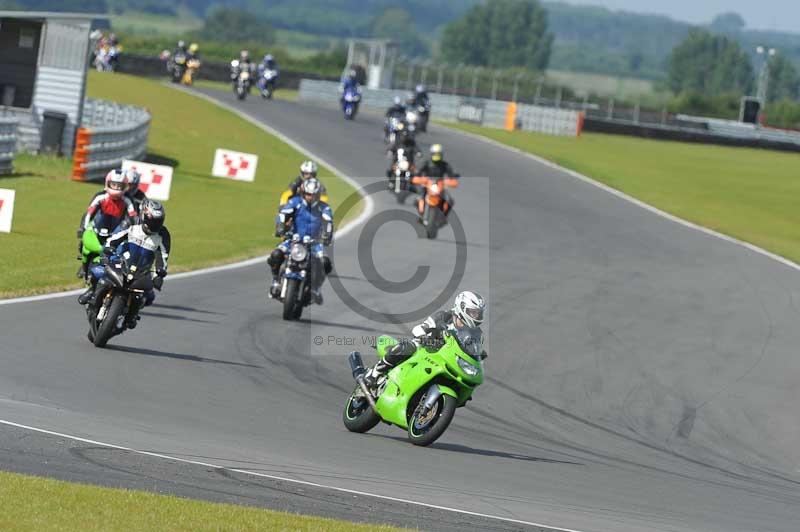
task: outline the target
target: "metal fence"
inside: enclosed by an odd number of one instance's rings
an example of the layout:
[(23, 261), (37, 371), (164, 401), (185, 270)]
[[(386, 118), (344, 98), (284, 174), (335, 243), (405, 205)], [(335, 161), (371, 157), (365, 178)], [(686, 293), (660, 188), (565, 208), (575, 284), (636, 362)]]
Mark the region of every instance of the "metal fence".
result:
[(0, 175), (12, 173), (13, 169), (13, 161), (17, 148), (17, 135), (18, 121), (14, 119), (4, 118), (0, 118)]
[[(512, 104), (506, 101), (431, 92), (430, 97), (433, 115), (438, 119), (449, 121), (463, 121), (496, 128), (512, 127), (558, 135), (578, 135), (580, 126), (580, 113), (574, 110), (560, 109), (524, 104)], [(325, 81), (303, 79), (300, 84), (299, 99), (306, 101), (314, 101), (335, 105), (339, 103), (338, 83)], [(391, 106), (394, 97), (403, 95), (401, 91), (385, 89), (371, 89), (363, 88), (361, 106), (383, 111)]]
[(151, 116), (147, 110), (139, 107), (118, 104), (110, 101), (89, 99), (85, 101), (82, 125), (77, 132), (73, 162), (72, 179), (82, 181), (92, 181), (101, 180), (109, 170), (120, 166), (124, 159), (141, 159), (146, 153)]

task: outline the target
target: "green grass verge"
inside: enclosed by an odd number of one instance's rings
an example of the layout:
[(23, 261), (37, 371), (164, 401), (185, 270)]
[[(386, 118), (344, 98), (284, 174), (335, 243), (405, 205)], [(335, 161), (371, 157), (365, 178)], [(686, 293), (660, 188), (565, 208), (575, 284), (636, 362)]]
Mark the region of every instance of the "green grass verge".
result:
[(371, 531), (391, 532), (403, 529), (372, 524), (366, 525), (315, 517), (310, 517), (249, 507), (205, 502), (132, 490), (105, 488), (4, 472), (0, 472), (0, 530), (50, 532), (74, 530), (89, 531), (160, 531), (164, 530), (183, 531), (236, 531), (243, 530), (278, 531), (326, 531), (330, 532)]
[[(195, 85), (201, 88), (205, 88), (227, 92), (233, 92), (232, 85), (229, 83), (202, 79), (195, 80)], [(279, 86), (273, 94), (273, 98), (281, 100), (292, 101), (296, 101), (298, 97), (298, 89), (284, 89)], [(248, 98), (262, 99), (257, 88), (254, 87), (251, 92)]]
[[(176, 165), (170, 200), (166, 202), (167, 224), (174, 236), (170, 271), (182, 271), (262, 255), (274, 245), (273, 222), (280, 193), (296, 174), (304, 155), (232, 113), (194, 96), (177, 91), (156, 81), (118, 74), (113, 75), (91, 72), (87, 96), (146, 106), (153, 115), (149, 140), (150, 157), (156, 162)], [(0, 178), (0, 188), (14, 188), (17, 193), (12, 233), (0, 235), (0, 298), (78, 287), (74, 274), (78, 266), (75, 232), (81, 214), (99, 185), (69, 181), (70, 165), (68, 160), (22, 155), (15, 162), (17, 175)], [(260, 155), (255, 183), (245, 183), (209, 177), (215, 148), (227, 148)], [(354, 189), (321, 166), (319, 175), (328, 188), (334, 210)]]
[(512, 132), (463, 124), (446, 123), (450, 127), (478, 134), (536, 155), (583, 174), (681, 218), (751, 243), (800, 263), (800, 210), (796, 206), (800, 194), (800, 154), (764, 150), (651, 140), (623, 136), (587, 133), (578, 138), (557, 137), (527, 132)]

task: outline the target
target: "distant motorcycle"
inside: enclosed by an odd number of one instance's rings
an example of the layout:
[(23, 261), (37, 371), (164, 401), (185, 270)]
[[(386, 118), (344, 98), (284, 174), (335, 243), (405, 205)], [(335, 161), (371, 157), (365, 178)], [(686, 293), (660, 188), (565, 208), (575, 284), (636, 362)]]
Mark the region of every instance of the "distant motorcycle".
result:
[(187, 55), (181, 52), (178, 52), (172, 56), (167, 65), (168, 70), (171, 74), (171, 81), (174, 83), (181, 83), (182, 80), (187, 69)]
[(403, 204), (408, 196), (412, 193), (413, 189), (411, 182), (415, 170), (413, 160), (413, 153), (408, 154), (404, 148), (398, 148), (394, 157), (395, 160), (387, 172), (389, 190), (394, 194), (398, 203)]
[(250, 86), (251, 82), (250, 75), (250, 69), (240, 65), (238, 60), (234, 59), (231, 63), (231, 76), (233, 79), (233, 91), (237, 98), (241, 100), (244, 100), (250, 92)]
[(361, 101), (361, 93), (356, 87), (346, 87), (342, 96), (342, 109), (346, 120), (350, 120), (354, 119), (357, 113), (360, 101)]
[(94, 65), (97, 71), (102, 72), (116, 72), (118, 67), (120, 49), (114, 45), (109, 47), (102, 47), (96, 52), (94, 60)]
[(385, 143), (390, 144), (394, 144), (399, 130), (404, 128), (405, 124), (401, 118), (397, 116), (392, 116), (387, 118), (385, 122), (384, 129), (385, 134), (384, 139)]
[(419, 131), (423, 132), (427, 132), (427, 127), (429, 119), (431, 107), (430, 102), (425, 105), (420, 105), (416, 108), (418, 119), (418, 124), (417, 124)]
[(274, 69), (265, 69), (261, 74), (258, 79), (257, 85), (261, 93), (262, 98), (267, 99), (271, 99), (273, 95), (278, 77), (278, 71)]
[(458, 186), (458, 176), (434, 178), (418, 176), (411, 179), (412, 184), (421, 186), (424, 193), (423, 197), (418, 200), (418, 212), (420, 216), (420, 221), (425, 228), (427, 239), (435, 239), (438, 233), (438, 229), (447, 224), (447, 214), (452, 208), (452, 201), (445, 192), (447, 188), (454, 188)]
[(281, 267), (279, 276), (281, 285), (279, 300), (283, 302), (283, 320), (296, 320), (300, 319), (304, 307), (310, 305), (312, 301), (310, 276), (315, 269), (311, 262), (318, 260), (312, 251), (315, 241), (309, 236), (302, 237), (295, 233), (292, 237), (290, 251)]

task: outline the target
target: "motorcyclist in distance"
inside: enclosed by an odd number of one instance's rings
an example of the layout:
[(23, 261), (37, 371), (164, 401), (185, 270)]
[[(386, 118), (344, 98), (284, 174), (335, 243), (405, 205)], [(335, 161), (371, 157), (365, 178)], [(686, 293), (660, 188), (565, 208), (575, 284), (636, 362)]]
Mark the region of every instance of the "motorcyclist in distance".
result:
[(384, 135), (388, 142), (390, 131), (390, 124), (392, 119), (395, 119), (401, 123), (405, 121), (406, 113), (406, 108), (403, 104), (402, 100), (400, 96), (395, 96), (393, 99), (393, 105), (387, 109), (385, 114)]
[[(460, 179), (460, 175), (454, 172), (452, 167), (443, 157), (443, 149), (441, 144), (433, 144), (430, 148), (430, 160), (425, 162), (423, 166), (419, 168), (417, 172), (418, 176), (413, 177), (411, 182), (418, 191), (422, 192), (422, 197), (418, 203), (418, 209), (421, 214), (424, 197), (427, 191), (427, 185), (432, 181), (436, 181), (440, 179), (453, 180), (447, 186), (453, 187), (458, 186), (458, 179)], [(445, 188), (441, 194), (443, 200), (442, 211), (446, 217), (452, 209), (455, 201)]]
[(250, 58), (248, 50), (241, 50), (239, 57), (231, 62), (231, 71), (230, 76), (232, 81), (235, 83), (241, 71), (247, 71), (252, 73), (254, 66)]
[(415, 92), (413, 102), (414, 105), (418, 107), (423, 107), (426, 109), (430, 109), (430, 98), (424, 85), (420, 84), (415, 87)]
[(261, 74), (262, 73), (267, 70), (273, 70), (278, 71), (278, 67), (277, 63), (274, 58), (271, 54), (266, 54), (259, 65), (258, 70)]
[[(287, 190), (282, 193), (279, 203), (280, 206), (285, 205), (289, 200), (299, 194), (303, 183), (310, 178), (317, 178), (318, 168), (317, 164), (311, 160), (306, 160), (301, 163), (300, 168), (300, 174), (288, 185)], [(324, 185), (320, 182), (321, 187), (320, 196), (321, 201), (328, 203), (328, 198), (327, 191)]]
[(173, 52), (172, 57), (174, 57), (178, 54), (182, 54), (186, 56), (188, 55), (188, 53), (185, 41), (181, 40), (179, 40), (175, 49)]
[(190, 60), (199, 60), (199, 47), (197, 43), (191, 43), (188, 49), (187, 57), (187, 61)]
[[(484, 319), (486, 304), (485, 300), (478, 294), (472, 291), (462, 291), (455, 299), (453, 307), (449, 310), (436, 312), (411, 330), (413, 339), (405, 339), (388, 349), (384, 358), (366, 372), (364, 378), (368, 387), (374, 389), (380, 385), (380, 381), (389, 371), (409, 358), (422, 346), (433, 352), (441, 348), (443, 344), (442, 336), (444, 331), (461, 329), (466, 327), (479, 329)], [(480, 358), (487, 358), (484, 350)]]

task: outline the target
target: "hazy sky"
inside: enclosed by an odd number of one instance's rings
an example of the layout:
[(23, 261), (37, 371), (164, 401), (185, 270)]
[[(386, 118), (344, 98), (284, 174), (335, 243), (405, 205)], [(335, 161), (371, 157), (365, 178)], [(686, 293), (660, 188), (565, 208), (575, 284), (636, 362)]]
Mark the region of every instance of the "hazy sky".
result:
[(664, 14), (676, 19), (697, 23), (710, 22), (714, 16), (722, 12), (731, 11), (739, 13), (745, 20), (749, 29), (770, 29), (800, 33), (800, 0), (634, 0), (563, 0), (571, 4), (589, 4), (600, 5), (613, 9), (645, 13)]

